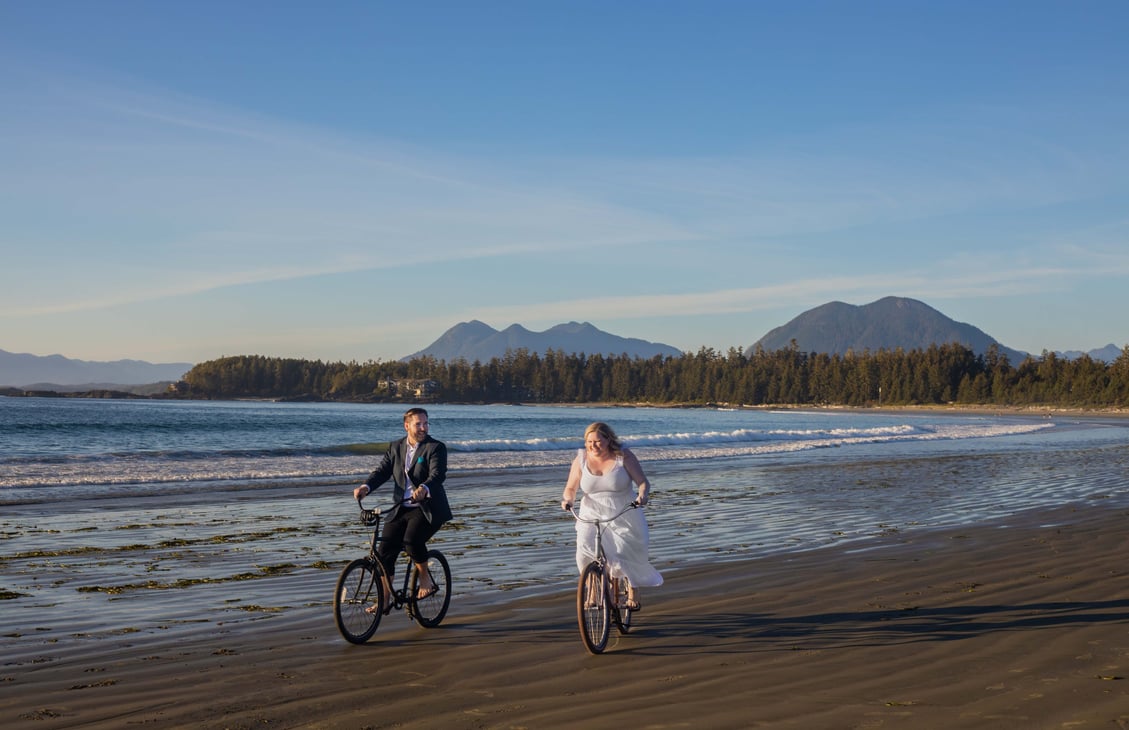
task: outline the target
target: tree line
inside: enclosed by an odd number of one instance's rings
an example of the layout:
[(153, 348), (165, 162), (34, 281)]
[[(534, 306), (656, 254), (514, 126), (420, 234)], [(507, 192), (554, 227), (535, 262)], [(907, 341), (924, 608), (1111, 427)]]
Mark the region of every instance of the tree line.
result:
[(576, 354), (550, 350), (543, 354), (520, 349), (486, 362), (440, 361), (427, 356), (406, 361), (333, 362), (254, 356), (225, 357), (195, 365), (176, 389), (182, 397), (223, 399), (252, 398), (388, 402), (419, 400), (473, 403), (521, 402), (550, 404), (615, 403), (769, 405), (773, 404), (858, 406), (963, 404), (994, 406), (1129, 407), (1129, 345), (1112, 364), (1086, 357), (1069, 360), (1048, 351), (1014, 365), (994, 346), (982, 355), (956, 343), (918, 349), (836, 354), (801, 352), (794, 341), (791, 347), (775, 351), (730, 349), (725, 354), (708, 347), (679, 356), (638, 357)]

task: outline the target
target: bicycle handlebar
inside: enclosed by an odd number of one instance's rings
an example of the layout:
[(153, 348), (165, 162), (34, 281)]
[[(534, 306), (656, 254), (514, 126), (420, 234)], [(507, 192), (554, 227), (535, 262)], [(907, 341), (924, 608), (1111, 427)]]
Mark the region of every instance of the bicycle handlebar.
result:
[(594, 524), (610, 523), (632, 509), (643, 509), (642, 505), (639, 504), (638, 500), (633, 500), (622, 508), (617, 514), (612, 517), (605, 519), (586, 519), (580, 517), (577, 505), (571, 505), (567, 511), (578, 521)]
[(372, 526), (378, 523), (381, 513), (380, 508), (372, 509), (366, 509), (362, 504), (363, 497), (358, 497), (356, 500), (361, 512), (361, 522), (367, 526)]
[[(379, 507), (374, 509), (368, 509), (363, 506), (363, 501), (364, 497), (357, 497), (356, 501), (361, 511), (361, 522), (367, 526), (371, 526), (376, 524), (382, 514), (382, 510)], [(392, 507), (398, 507), (407, 500), (394, 501)]]

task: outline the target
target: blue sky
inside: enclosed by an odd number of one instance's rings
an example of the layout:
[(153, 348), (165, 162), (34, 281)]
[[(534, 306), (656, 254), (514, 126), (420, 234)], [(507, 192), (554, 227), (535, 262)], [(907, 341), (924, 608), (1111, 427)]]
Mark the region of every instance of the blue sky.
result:
[(202, 361), (226, 355), (253, 354), (333, 360), (393, 360), (424, 348), (457, 323), (478, 319), (500, 330), (516, 322), (536, 332), (572, 320), (691, 351), (749, 346), (772, 328), (830, 300), (862, 305), (889, 295), (916, 298), (1014, 348), (1033, 352), (1129, 345), (1129, 2), (706, 2), (159, 2), (0, 1), (0, 349), (94, 360)]

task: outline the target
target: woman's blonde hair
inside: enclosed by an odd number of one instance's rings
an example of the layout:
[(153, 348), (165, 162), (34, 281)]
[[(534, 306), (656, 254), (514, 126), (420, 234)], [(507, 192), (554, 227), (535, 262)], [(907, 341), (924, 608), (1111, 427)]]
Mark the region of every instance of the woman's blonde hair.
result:
[(607, 441), (609, 449), (614, 453), (618, 454), (622, 452), (622, 444), (612, 428), (604, 422), (594, 422), (587, 427), (584, 433), (585, 444), (589, 435), (594, 432)]

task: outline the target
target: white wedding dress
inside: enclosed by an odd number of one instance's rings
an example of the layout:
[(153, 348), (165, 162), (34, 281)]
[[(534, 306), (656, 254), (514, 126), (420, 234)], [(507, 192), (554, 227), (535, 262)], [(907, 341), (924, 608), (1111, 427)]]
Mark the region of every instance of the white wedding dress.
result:
[[(630, 509), (604, 529), (602, 544), (613, 576), (625, 575), (634, 587), (653, 587), (662, 585), (663, 577), (649, 562), (649, 531), (642, 509)], [(579, 515), (583, 519), (607, 519), (615, 515), (635, 498), (631, 477), (623, 465), (622, 455), (618, 457), (614, 466), (604, 474), (598, 476), (589, 472), (584, 449), (579, 449), (577, 457), (581, 463), (580, 490), (585, 494), (580, 503)], [(596, 525), (579, 520), (576, 524), (577, 541), (576, 560), (578, 571), (582, 572), (585, 566), (595, 558)]]

